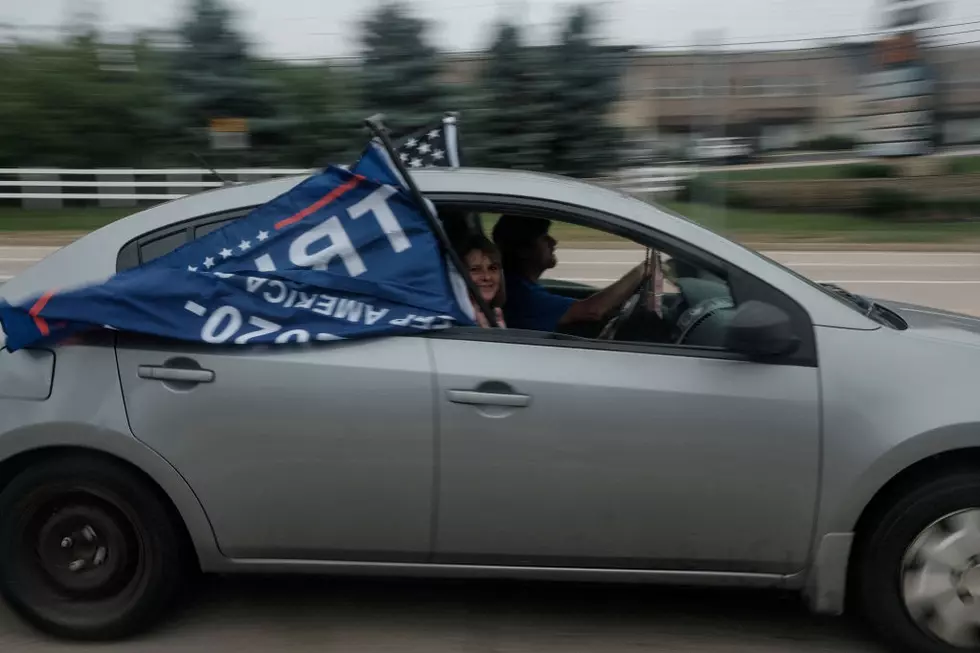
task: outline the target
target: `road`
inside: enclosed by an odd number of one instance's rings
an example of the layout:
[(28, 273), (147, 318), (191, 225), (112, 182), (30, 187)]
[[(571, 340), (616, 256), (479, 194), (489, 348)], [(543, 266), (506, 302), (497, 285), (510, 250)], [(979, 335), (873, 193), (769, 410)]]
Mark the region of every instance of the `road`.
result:
[[(810, 617), (793, 596), (757, 592), (663, 589), (628, 586), (539, 585), (522, 583), (405, 582), (314, 579), (207, 579), (188, 606), (154, 633), (125, 644), (80, 647), (50, 640), (32, 631), (0, 606), (0, 650), (21, 653), (96, 653), (231, 652), (240, 653), (341, 651), (347, 653), (396, 651), (400, 653), (540, 653), (645, 652), (752, 653), (871, 652), (880, 650), (848, 620)], [(815, 279), (835, 282), (859, 292), (980, 315), (980, 254), (897, 252), (770, 252), (769, 256)], [(599, 284), (613, 280), (642, 258), (638, 250), (560, 249), (561, 262), (551, 275)], [(48, 252), (50, 248), (0, 247), (0, 276), (9, 277)]]
[(169, 653), (326, 653), (686, 653), (884, 653), (861, 627), (849, 620), (809, 616), (793, 596), (739, 591), (700, 591), (626, 586), (542, 585), (522, 583), (337, 580), (315, 579), (209, 579), (188, 605), (149, 634), (125, 643), (80, 646), (54, 641), (37, 634), (0, 606), (0, 649), (6, 653)]
[[(854, 292), (878, 298), (903, 301), (980, 316), (980, 253), (920, 252), (781, 252), (764, 252), (769, 257), (814, 280), (836, 283)], [(601, 286), (613, 281), (642, 259), (642, 251), (633, 250), (559, 249), (559, 265), (546, 275)]]

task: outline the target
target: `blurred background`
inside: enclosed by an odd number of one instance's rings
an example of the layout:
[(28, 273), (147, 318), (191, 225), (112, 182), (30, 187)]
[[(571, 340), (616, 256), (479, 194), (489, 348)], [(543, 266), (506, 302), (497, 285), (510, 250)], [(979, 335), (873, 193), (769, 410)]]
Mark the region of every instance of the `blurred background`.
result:
[(212, 166), (226, 179), (249, 180), (353, 161), (366, 139), (360, 120), (381, 110), (395, 131), (416, 127), (449, 110), (459, 111), (463, 164), (543, 170), (592, 179), (681, 210), (694, 219), (745, 237), (911, 241), (980, 240), (980, 30), (980, 7), (972, 0), (728, 0), (614, 0), (576, 3), (547, 0), (369, 0), (358, 3), (269, 0), (37, 0), (0, 7), (0, 229), (87, 229), (143, 206), (220, 185)]

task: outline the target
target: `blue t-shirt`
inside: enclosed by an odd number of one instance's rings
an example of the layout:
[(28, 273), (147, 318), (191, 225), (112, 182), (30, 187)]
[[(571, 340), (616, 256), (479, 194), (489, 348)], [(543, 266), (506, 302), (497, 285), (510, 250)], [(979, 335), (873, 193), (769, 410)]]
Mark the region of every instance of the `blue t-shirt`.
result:
[(558, 322), (576, 300), (551, 293), (538, 284), (518, 275), (508, 275), (506, 279), (506, 302), (503, 310), (507, 327), (552, 332), (556, 330)]

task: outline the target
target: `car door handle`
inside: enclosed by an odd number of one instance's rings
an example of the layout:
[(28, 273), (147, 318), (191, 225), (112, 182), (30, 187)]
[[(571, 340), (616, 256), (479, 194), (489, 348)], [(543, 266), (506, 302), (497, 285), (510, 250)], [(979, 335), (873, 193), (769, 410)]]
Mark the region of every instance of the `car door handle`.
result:
[(138, 376), (145, 379), (194, 383), (208, 383), (213, 382), (215, 375), (212, 370), (200, 369), (190, 369), (166, 366), (140, 365), (138, 368)]
[(530, 398), (528, 395), (464, 390), (448, 390), (447, 395), (450, 402), (454, 403), (472, 405), (482, 405), (516, 407), (527, 407), (530, 403)]

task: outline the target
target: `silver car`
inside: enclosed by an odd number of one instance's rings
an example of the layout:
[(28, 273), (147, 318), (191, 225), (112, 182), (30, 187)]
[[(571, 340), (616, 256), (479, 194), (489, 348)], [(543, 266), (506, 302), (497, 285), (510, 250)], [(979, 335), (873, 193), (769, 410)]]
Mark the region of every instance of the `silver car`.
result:
[[(559, 579), (788, 588), (802, 592), (815, 612), (835, 614), (857, 607), (890, 643), (921, 653), (980, 647), (980, 320), (930, 309), (874, 301), (814, 282), (674, 214), (619, 193), (559, 177), (514, 171), (432, 169), (415, 173), (420, 186), (446, 216), (457, 210), (542, 216), (620, 234), (672, 256), (678, 291), (664, 299), (672, 337), (658, 341), (463, 327), (423, 335), (293, 347), (229, 347), (168, 342), (125, 333), (98, 331), (52, 349), (0, 351), (0, 591), (17, 613), (51, 634), (84, 639), (124, 637), (151, 625), (191, 573), (282, 572)], [(2, 286), (7, 301), (22, 301), (49, 289), (95, 282), (172, 250), (246, 213), (299, 183), (291, 178), (208, 191), (133, 214), (63, 248)], [(576, 296), (592, 289), (556, 284), (553, 291)]]

